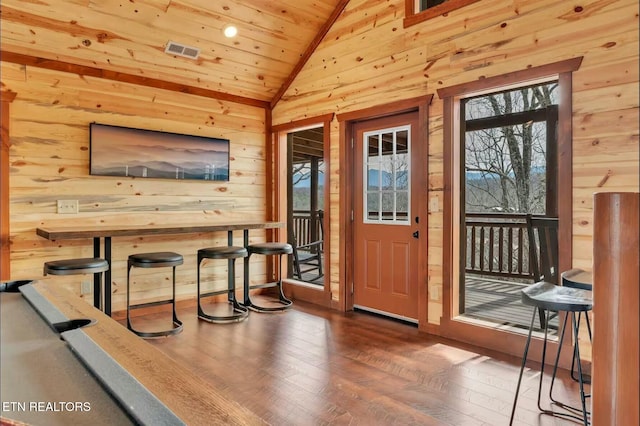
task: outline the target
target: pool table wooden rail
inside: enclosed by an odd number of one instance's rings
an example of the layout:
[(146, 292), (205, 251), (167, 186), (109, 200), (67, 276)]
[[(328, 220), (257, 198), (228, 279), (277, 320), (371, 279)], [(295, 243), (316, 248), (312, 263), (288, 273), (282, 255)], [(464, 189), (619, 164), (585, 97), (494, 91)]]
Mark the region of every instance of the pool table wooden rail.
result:
[(66, 289), (55, 286), (43, 280), (33, 283), (39, 293), (70, 319), (81, 318), (88, 318), (96, 320), (95, 324), (82, 329), (88, 336), (180, 418), (188, 425), (263, 425), (267, 423), (254, 414), (226, 396), (222, 390), (215, 389), (214, 385), (204, 381), (194, 373), (172, 359), (147, 342), (130, 332), (123, 326)]

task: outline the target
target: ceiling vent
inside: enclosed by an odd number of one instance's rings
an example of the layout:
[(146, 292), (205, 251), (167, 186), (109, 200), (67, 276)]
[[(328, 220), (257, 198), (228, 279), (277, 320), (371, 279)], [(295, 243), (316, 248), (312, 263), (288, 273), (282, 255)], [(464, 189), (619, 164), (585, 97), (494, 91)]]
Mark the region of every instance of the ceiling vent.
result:
[(176, 55), (192, 59), (197, 59), (201, 49), (194, 47), (188, 46), (171, 41), (169, 41), (166, 46), (165, 51), (166, 54)]

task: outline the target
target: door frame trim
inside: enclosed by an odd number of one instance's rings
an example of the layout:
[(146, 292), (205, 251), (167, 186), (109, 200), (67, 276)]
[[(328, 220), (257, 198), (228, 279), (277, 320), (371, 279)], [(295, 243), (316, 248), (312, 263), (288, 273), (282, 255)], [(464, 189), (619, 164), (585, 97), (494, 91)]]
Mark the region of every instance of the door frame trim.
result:
[[(287, 145), (286, 140), (287, 134), (304, 128), (317, 127), (323, 127), (323, 159), (325, 166), (325, 188), (329, 189), (330, 185), (329, 179), (331, 171), (330, 156), (329, 154), (331, 123), (335, 114), (331, 113), (323, 115), (272, 126), (274, 158), (273, 166), (274, 187), (279, 188), (279, 195), (287, 194)], [(322, 289), (302, 284), (297, 284), (293, 281), (283, 279), (283, 287), (287, 295), (295, 299), (301, 300), (327, 307), (338, 309), (337, 304), (332, 300), (331, 283), (331, 227), (327, 226), (330, 222), (330, 206), (329, 191), (325, 190), (324, 198), (325, 212), (325, 230), (323, 242), (324, 250), (324, 285)], [(280, 221), (283, 213), (286, 217), (287, 207), (287, 197), (280, 196), (274, 201), (278, 206), (277, 210), (280, 214)]]
[[(425, 166), (418, 179), (420, 189), (428, 186), (428, 107), (432, 100), (433, 94), (408, 99), (384, 104), (337, 115), (339, 126), (339, 135), (340, 159), (339, 170), (344, 171), (340, 175), (339, 194), (339, 235), (344, 236), (340, 239), (339, 256), (339, 309), (343, 311), (353, 310), (354, 301), (353, 296), (353, 259), (354, 235), (353, 231), (352, 212), (354, 208), (354, 197), (353, 184), (355, 180), (353, 163), (355, 159), (355, 149), (352, 143), (354, 136), (353, 127), (358, 122), (397, 115), (409, 112), (418, 112), (419, 127), (414, 144), (416, 148), (413, 154), (423, 159)], [(428, 222), (427, 194), (418, 198), (418, 210), (425, 213), (424, 218), (418, 227), (424, 243), (419, 245), (418, 256), (418, 326), (422, 331), (427, 331), (427, 322), (428, 296), (427, 292), (428, 264)]]
[(10, 177), (10, 148), (11, 144), (10, 137), (10, 105), (16, 97), (17, 93), (7, 90), (0, 91), (1, 112), (0, 125), (0, 231), (0, 280), (10, 280), (10, 220), (10, 185), (9, 181)]

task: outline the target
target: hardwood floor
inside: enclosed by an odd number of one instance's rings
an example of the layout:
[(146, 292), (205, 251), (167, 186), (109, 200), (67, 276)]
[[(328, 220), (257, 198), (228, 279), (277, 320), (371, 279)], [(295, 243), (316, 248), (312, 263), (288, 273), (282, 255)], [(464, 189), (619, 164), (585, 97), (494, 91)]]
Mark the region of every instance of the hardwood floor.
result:
[[(291, 311), (278, 314), (251, 314), (246, 322), (227, 324), (210, 324), (197, 319), (194, 308), (179, 310), (179, 317), (184, 323), (184, 331), (179, 335), (149, 341), (174, 359), (195, 371), (226, 394), (274, 425), (508, 425), (520, 363), (520, 359), (426, 335), (412, 326), (360, 312), (340, 313), (297, 301)], [(538, 414), (536, 406), (539, 365), (525, 371), (514, 425), (561, 425), (574, 423)], [(578, 405), (578, 387), (563, 369), (553, 393), (558, 399)], [(163, 327), (167, 312), (134, 318), (138, 328), (148, 329)]]

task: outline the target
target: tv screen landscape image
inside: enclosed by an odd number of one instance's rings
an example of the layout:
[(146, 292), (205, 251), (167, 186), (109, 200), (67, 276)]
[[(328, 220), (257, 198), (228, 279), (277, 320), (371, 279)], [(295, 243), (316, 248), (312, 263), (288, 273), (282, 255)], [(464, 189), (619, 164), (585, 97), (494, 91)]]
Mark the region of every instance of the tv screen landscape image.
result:
[(151, 178), (182, 180), (190, 179), (195, 180), (229, 181), (229, 140), (225, 139), (188, 135), (115, 126), (95, 123), (90, 123), (90, 175)]

